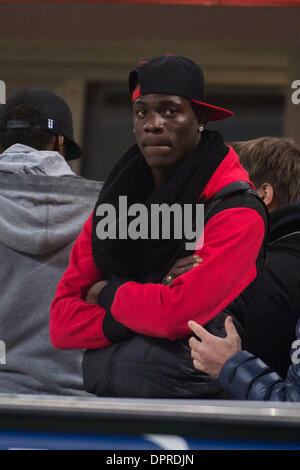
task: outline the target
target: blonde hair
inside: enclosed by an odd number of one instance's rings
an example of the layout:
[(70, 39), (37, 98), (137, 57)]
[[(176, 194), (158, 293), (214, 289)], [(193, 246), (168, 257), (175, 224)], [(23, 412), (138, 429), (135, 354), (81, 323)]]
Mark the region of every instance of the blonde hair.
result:
[(300, 200), (300, 145), (291, 139), (278, 137), (263, 137), (242, 142), (234, 142), (230, 144), (239, 156), (241, 163), (248, 172), (251, 180), (257, 189), (264, 183), (268, 183), (273, 186), (275, 200), (279, 206)]

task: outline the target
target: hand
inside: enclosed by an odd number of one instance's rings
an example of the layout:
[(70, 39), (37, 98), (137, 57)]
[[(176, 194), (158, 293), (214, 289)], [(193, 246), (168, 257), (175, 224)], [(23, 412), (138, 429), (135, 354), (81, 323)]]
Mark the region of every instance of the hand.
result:
[(162, 283), (168, 285), (172, 284), (173, 280), (178, 276), (187, 272), (195, 267), (197, 267), (203, 261), (200, 257), (199, 255), (192, 255), (177, 260), (176, 262), (170, 270), (163, 279)]
[(204, 328), (195, 322), (190, 320), (188, 323), (189, 328), (201, 339), (201, 342), (196, 340), (194, 337), (190, 338), (189, 343), (191, 350), (191, 355), (194, 360), (193, 363), (195, 368), (208, 374), (214, 377), (218, 377), (223, 366), (228, 359), (237, 352), (241, 350), (241, 340), (234, 325), (231, 317), (227, 317), (225, 321), (225, 328), (227, 335), (224, 339), (211, 334)]
[(98, 304), (97, 299), (100, 292), (103, 288), (108, 282), (107, 280), (104, 280), (97, 282), (90, 287), (85, 299), (86, 302), (93, 304)]

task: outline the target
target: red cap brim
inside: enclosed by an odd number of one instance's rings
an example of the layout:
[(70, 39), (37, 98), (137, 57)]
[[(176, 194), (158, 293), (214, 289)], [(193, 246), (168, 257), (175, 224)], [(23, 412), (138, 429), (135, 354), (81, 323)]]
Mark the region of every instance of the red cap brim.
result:
[[(212, 105), (202, 102), (196, 100), (192, 100), (192, 102), (202, 106), (206, 108), (209, 112), (207, 118), (208, 121), (214, 121), (223, 119), (228, 118), (234, 115), (234, 113), (228, 110)], [(132, 96), (132, 98), (133, 104), (139, 96), (141, 96), (141, 92), (139, 87), (138, 87), (133, 91)]]
[(228, 110), (212, 105), (202, 102), (195, 100), (191, 101), (206, 108), (206, 110), (210, 110), (209, 111), (207, 118), (208, 121), (214, 121), (228, 118), (233, 116), (235, 114), (234, 113)]

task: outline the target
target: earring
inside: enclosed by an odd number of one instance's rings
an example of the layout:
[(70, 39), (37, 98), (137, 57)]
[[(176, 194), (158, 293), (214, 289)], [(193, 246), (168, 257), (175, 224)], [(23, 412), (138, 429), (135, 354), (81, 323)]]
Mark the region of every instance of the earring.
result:
[(202, 125), (198, 128), (198, 132), (201, 133), (204, 131), (204, 126)]

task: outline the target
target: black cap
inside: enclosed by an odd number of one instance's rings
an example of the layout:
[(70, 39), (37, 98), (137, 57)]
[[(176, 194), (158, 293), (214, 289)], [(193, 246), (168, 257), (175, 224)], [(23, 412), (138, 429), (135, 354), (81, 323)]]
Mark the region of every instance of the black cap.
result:
[(187, 58), (170, 54), (143, 60), (142, 60), (129, 75), (129, 88), (131, 96), (134, 102), (140, 95), (155, 94), (166, 94), (178, 96), (185, 98), (205, 109), (207, 112), (207, 121), (213, 121), (227, 118), (233, 115), (231, 111), (209, 104), (205, 102), (204, 87), (204, 77), (201, 68), (194, 62)]
[[(66, 151), (66, 160), (70, 160), (78, 158), (82, 155), (81, 149), (78, 144), (74, 141), (72, 117), (70, 109), (64, 100), (54, 93), (46, 89), (36, 88), (31, 88), (18, 91), (10, 96), (7, 101), (0, 109), (0, 132), (9, 128), (37, 128), (57, 135), (61, 135), (65, 137)], [(31, 105), (39, 112), (41, 117), (40, 122), (36, 125), (32, 125), (23, 121), (7, 121), (7, 116), (10, 110), (21, 105)]]

